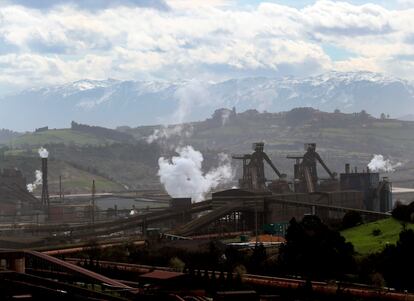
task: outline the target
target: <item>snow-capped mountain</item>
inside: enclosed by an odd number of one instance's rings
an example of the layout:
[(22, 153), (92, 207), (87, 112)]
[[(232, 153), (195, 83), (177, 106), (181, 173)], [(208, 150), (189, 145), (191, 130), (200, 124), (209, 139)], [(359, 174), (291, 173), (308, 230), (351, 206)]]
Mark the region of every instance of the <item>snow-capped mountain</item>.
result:
[(195, 81), (164, 82), (150, 81), (123, 81), (111, 79), (99, 81), (91, 80), (82, 80), (67, 84), (23, 91), (17, 94), (0, 99), (0, 128), (9, 128), (19, 130), (26, 130), (46, 125), (50, 127), (67, 127), (72, 120), (97, 125), (113, 127), (121, 125), (135, 126), (148, 124), (171, 123), (198, 120), (208, 117), (218, 108), (235, 106), (238, 111), (249, 109), (273, 112), (289, 110), (296, 107), (312, 107), (325, 111), (331, 111), (338, 109), (344, 112), (357, 112), (364, 110), (378, 117), (382, 113), (396, 117), (414, 113), (414, 83), (402, 79), (387, 77), (380, 74), (365, 72), (356, 72), (348, 73), (330, 72), (319, 76), (304, 78), (256, 78), (234, 79), (216, 83)]

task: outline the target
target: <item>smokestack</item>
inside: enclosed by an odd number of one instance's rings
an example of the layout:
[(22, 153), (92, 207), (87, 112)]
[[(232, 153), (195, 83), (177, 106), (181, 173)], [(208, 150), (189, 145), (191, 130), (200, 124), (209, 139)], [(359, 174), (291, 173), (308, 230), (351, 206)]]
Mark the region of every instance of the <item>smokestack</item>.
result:
[(95, 196), (96, 192), (95, 179), (93, 179), (92, 186), (91, 204), (91, 221), (93, 225), (95, 222)]
[(60, 174), (59, 179), (59, 198), (61, 202), (62, 200), (62, 177)]
[(41, 200), (43, 205), (45, 205), (49, 206), (50, 198), (49, 200), (48, 183), (48, 161), (47, 157), (42, 157), (42, 191)]
[(348, 174), (350, 173), (350, 164), (348, 163), (346, 164), (345, 165), (345, 173)]

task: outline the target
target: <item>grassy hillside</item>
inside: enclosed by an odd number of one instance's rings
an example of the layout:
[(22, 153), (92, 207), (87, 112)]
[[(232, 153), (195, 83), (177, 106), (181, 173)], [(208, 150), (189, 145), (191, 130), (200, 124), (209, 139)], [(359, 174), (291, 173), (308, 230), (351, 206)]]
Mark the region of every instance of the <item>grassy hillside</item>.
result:
[[(182, 142), (191, 144), (200, 149), (221, 149), (236, 152), (250, 151), (252, 142), (262, 141), (266, 142), (266, 148), (269, 153), (285, 153), (295, 151), (303, 152), (303, 143), (313, 141), (318, 144), (320, 152), (335, 155), (353, 157), (361, 156), (365, 159), (378, 152), (396, 157), (413, 159), (414, 155), (414, 122), (406, 122), (398, 120), (388, 119), (380, 120), (363, 113), (349, 114), (323, 112), (309, 108), (299, 108), (289, 112), (275, 113), (261, 113), (252, 110), (233, 115), (224, 123), (216, 118), (212, 118), (205, 121), (185, 125), (186, 128), (191, 128), (193, 134), (189, 136), (176, 136), (172, 135), (169, 142), (173, 143)], [(143, 139), (151, 134), (154, 128), (146, 127), (140, 127), (132, 129), (123, 127), (118, 129), (134, 136), (138, 139)]]
[[(393, 218), (387, 218), (379, 221), (368, 223), (342, 231), (341, 234), (345, 237), (346, 241), (350, 242), (354, 245), (356, 252), (362, 254), (366, 254), (378, 252), (382, 250), (387, 244), (395, 244), (399, 237), (399, 233), (401, 232), (402, 228), (402, 224), (397, 220)], [(380, 230), (379, 235), (373, 235), (373, 231), (377, 229)], [(414, 229), (414, 224), (407, 224), (407, 228)]]
[[(162, 139), (152, 144), (148, 144), (145, 139), (153, 133), (157, 126), (150, 126), (134, 128), (120, 127), (118, 131), (73, 123), (71, 129), (50, 130), (22, 135), (13, 139), (6, 147), (0, 148), (0, 162), (2, 156), (37, 157), (37, 148), (44, 145), (49, 151), (52, 159), (68, 163), (76, 169), (134, 188), (159, 187), (159, 180), (157, 174), (159, 156), (171, 157), (177, 145), (191, 145), (202, 152), (205, 159), (203, 166), (205, 170), (218, 165), (217, 153), (224, 152), (228, 154), (250, 153), (252, 142), (265, 141), (265, 150), (279, 169), (292, 178), (294, 161), (286, 159), (287, 155), (300, 155), (304, 153), (303, 144), (309, 142), (317, 142), (317, 149), (331, 170), (342, 173), (345, 163), (350, 163), (352, 167), (357, 166), (360, 170), (366, 166), (374, 154), (382, 154), (404, 164), (398, 172), (388, 175), (396, 186), (414, 187), (414, 122), (407, 122), (389, 119), (377, 119), (362, 113), (348, 114), (323, 112), (309, 108), (300, 108), (288, 112), (276, 113), (260, 113), (254, 110), (238, 113), (232, 112), (224, 122), (219, 110), (208, 120), (181, 125), (184, 133), (191, 132), (193, 135), (173, 135), (177, 132), (174, 127), (170, 128), (172, 135), (167, 139)], [(239, 177), (241, 174), (241, 162), (234, 162)], [(266, 172), (269, 179), (275, 178), (274, 174), (269, 168)], [(326, 177), (325, 171), (320, 170), (321, 177)]]
[(22, 135), (16, 132), (15, 132), (5, 129), (0, 129), (0, 146), (8, 143), (11, 139), (16, 138), (20, 135)]
[[(65, 189), (73, 193), (90, 191), (92, 179), (96, 179), (97, 191), (116, 191), (123, 190), (127, 186), (131, 188), (146, 188), (159, 187), (159, 181), (157, 175), (157, 163), (161, 153), (160, 148), (155, 144), (140, 143), (115, 143), (103, 145), (43, 144), (49, 150), (50, 186), (50, 192), (58, 190), (58, 181), (60, 174), (63, 178)], [(40, 169), (40, 161), (36, 146), (27, 146), (18, 148), (8, 149), (0, 154), (0, 167), (15, 168), (22, 170), (29, 182), (34, 180), (34, 173), (36, 169)]]
[[(62, 183), (63, 189), (66, 194), (72, 193), (90, 193), (92, 185), (92, 180), (95, 179), (96, 183), (96, 188), (98, 192), (119, 191), (125, 189), (122, 185), (110, 179), (94, 173), (90, 171), (81, 169), (67, 162), (51, 159), (48, 164), (49, 168), (49, 190), (50, 194), (58, 194), (59, 190), (59, 176), (62, 176)], [(0, 160), (0, 169), (5, 168), (17, 168), (22, 171), (29, 184), (35, 180), (35, 171), (41, 169), (41, 163), (39, 157), (15, 156), (6, 156)], [(39, 187), (33, 192), (36, 194), (40, 194)]]
[(8, 143), (14, 147), (33, 146), (42, 146), (48, 144), (64, 144), (71, 145), (69, 144), (80, 145), (104, 145), (113, 143), (117, 142), (116, 140), (99, 137), (90, 133), (82, 132), (69, 129), (57, 129), (53, 130), (49, 130), (42, 132), (28, 133), (13, 139)]
[[(381, 154), (388, 158), (390, 157), (396, 162), (402, 162), (404, 166), (404, 172), (398, 172), (388, 176), (399, 186), (414, 187), (414, 122), (408, 122), (392, 119), (377, 119), (362, 113), (348, 114), (323, 112), (309, 108), (299, 108), (289, 112), (275, 113), (262, 113), (252, 110), (232, 115), (224, 122), (217, 114), (205, 121), (185, 125), (186, 129), (191, 127), (192, 135), (188, 137), (172, 135), (167, 141), (163, 141), (164, 145), (172, 145), (189, 144), (204, 152), (208, 150), (222, 151), (228, 153), (250, 153), (252, 142), (265, 141), (265, 150), (280, 170), (289, 176), (293, 175), (293, 161), (286, 159), (287, 155), (304, 154), (303, 144), (309, 142), (317, 142), (317, 149), (330, 168), (337, 172), (343, 172), (345, 163), (350, 163), (353, 167), (358, 166), (359, 170), (365, 167), (375, 154)], [(118, 129), (133, 135), (138, 139), (143, 139), (151, 134), (155, 127), (148, 127), (128, 128), (124, 127)], [(240, 163), (235, 163), (239, 168), (240, 175)], [(273, 175), (269, 169), (269, 175)]]
[[(59, 176), (62, 175), (62, 187), (65, 194), (74, 193), (85, 193), (91, 192), (92, 185), (92, 181), (95, 180), (96, 188), (97, 192), (104, 192), (125, 190), (123, 186), (117, 183), (112, 180), (78, 168), (66, 162), (51, 160), (49, 164), (50, 168), (49, 177), (50, 177), (49, 184), (49, 189), (51, 194), (57, 193), (59, 190)], [(38, 191), (39, 194), (42, 191)]]

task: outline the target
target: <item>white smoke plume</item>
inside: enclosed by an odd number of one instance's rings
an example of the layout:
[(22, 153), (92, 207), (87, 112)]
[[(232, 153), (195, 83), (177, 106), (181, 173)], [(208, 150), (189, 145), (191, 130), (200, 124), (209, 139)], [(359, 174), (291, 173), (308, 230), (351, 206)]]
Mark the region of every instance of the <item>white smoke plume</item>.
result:
[(36, 170), (35, 173), (35, 181), (33, 183), (27, 184), (27, 190), (32, 193), (36, 188), (37, 186), (42, 184), (42, 172), (40, 170)]
[(383, 155), (378, 154), (374, 154), (374, 155), (371, 161), (369, 162), (368, 167), (371, 171), (380, 172), (394, 172), (396, 168), (402, 165), (403, 164), (399, 162), (395, 163), (393, 162), (389, 159), (385, 159)]
[(160, 177), (160, 181), (164, 186), (169, 195), (173, 197), (191, 197), (193, 201), (198, 202), (203, 200), (206, 194), (220, 184), (228, 183), (233, 177), (233, 172), (228, 155), (222, 154), (219, 157), (219, 167), (215, 168), (204, 174), (202, 170), (202, 163), (204, 159), (202, 153), (195, 150), (191, 145), (180, 148), (175, 149), (179, 156), (174, 156), (169, 160), (163, 157), (159, 158), (158, 162), (159, 166), (158, 176)]
[[(166, 140), (173, 136), (184, 137), (190, 137), (192, 134), (192, 128), (182, 126), (181, 124), (187, 121), (187, 117), (191, 115), (191, 113), (195, 107), (201, 107), (206, 105), (212, 101), (209, 92), (204, 83), (194, 80), (186, 83), (175, 91), (174, 98), (179, 102), (176, 110), (172, 112), (171, 116), (163, 121), (164, 126), (160, 129), (157, 129), (145, 140), (149, 143), (160, 140)], [(178, 124), (174, 126), (166, 126), (166, 124)]]
[(49, 153), (46, 148), (40, 147), (42, 148), (39, 148), (38, 152), (40, 157), (43, 158), (48, 158), (49, 154)]
[(221, 116), (222, 122), (222, 126), (225, 126), (228, 122), (230, 118), (232, 112), (228, 110), (224, 110), (223, 112), (222, 110)]
[(189, 137), (192, 135), (193, 131), (193, 127), (191, 126), (176, 125), (174, 126), (163, 126), (159, 129), (155, 129), (153, 133), (149, 136), (146, 139), (147, 143), (152, 143), (159, 140), (165, 140), (170, 138), (174, 136), (185, 137)]

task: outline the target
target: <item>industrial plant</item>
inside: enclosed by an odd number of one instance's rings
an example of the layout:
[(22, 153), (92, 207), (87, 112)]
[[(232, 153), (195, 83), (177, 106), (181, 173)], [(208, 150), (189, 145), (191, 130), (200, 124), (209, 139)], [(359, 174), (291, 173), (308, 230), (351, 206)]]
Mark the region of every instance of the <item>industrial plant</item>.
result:
[[(358, 168), (347, 164), (339, 175), (331, 170), (318, 152), (316, 143), (305, 143), (303, 154), (287, 154), (285, 159), (292, 163), (293, 178), (289, 178), (266, 153), (264, 142), (253, 143), (253, 152), (248, 154), (236, 154), (232, 156), (234, 166), (241, 165), (242, 174), (237, 187), (216, 189), (202, 201), (194, 202), (190, 195), (174, 199), (162, 191), (131, 191), (98, 194), (93, 180), (90, 194), (64, 195), (60, 181), (58, 194), (50, 196), (48, 184), (48, 151), (42, 147), (39, 151), (41, 172), (37, 172), (40, 196), (28, 192), (29, 184), (18, 169), (4, 169), (0, 175), (0, 195), (2, 199), (0, 210), (2, 218), (0, 238), (2, 245), (8, 248), (0, 252), (2, 268), (16, 272), (3, 277), (3, 281), (15, 285), (16, 281), (34, 282), (30, 277), (40, 277), (36, 285), (49, 285), (50, 278), (58, 282), (53, 285), (72, 294), (82, 294), (81, 287), (99, 285), (100, 290), (106, 286), (117, 287), (126, 298), (138, 298), (143, 292), (142, 283), (158, 283), (161, 292), (172, 291), (171, 284), (176, 283), (181, 287), (188, 277), (195, 279), (194, 270), (177, 272), (173, 270), (105, 262), (99, 263), (107, 269), (113, 269), (115, 265), (126, 273), (133, 271), (142, 276), (138, 282), (120, 282), (88, 270), (88, 263), (84, 261), (61, 260), (66, 257), (90, 249), (92, 244), (97, 248), (110, 248), (122, 245), (125, 240), (135, 245), (158, 244), (164, 245), (170, 241), (180, 241), (189, 245), (200, 241), (252, 236), (253, 242), (232, 243), (233, 248), (257, 248), (259, 243), (273, 252), (282, 246), (291, 219), (301, 220), (305, 216), (316, 216), (325, 222), (342, 220), (348, 212), (357, 213), (366, 222), (388, 218), (393, 207), (392, 183), (367, 167)], [(99, 209), (98, 202), (109, 199), (151, 202), (152, 207), (136, 208), (133, 203), (130, 208), (118, 209), (117, 205), (104, 211)], [(261, 286), (264, 282), (272, 288), (300, 287), (306, 284), (296, 280), (290, 284), (281, 280), (265, 279), (251, 275), (250, 284)], [(246, 300), (255, 300), (257, 293), (240, 292), (237, 297), (247, 294)], [(234, 300), (228, 295), (216, 294), (215, 300)], [(326, 284), (319, 288), (321, 295), (333, 288)], [(260, 237), (270, 234), (272, 238), (268, 241), (260, 241)], [(205, 277), (212, 278), (211, 271), (203, 271)], [(102, 297), (99, 292), (92, 290), (91, 296)], [(354, 291), (354, 296), (362, 296), (360, 292)], [(48, 293), (39, 290), (40, 297)], [(370, 292), (370, 297), (376, 297), (376, 292)], [(81, 281), (83, 286), (73, 285)], [(164, 278), (163, 285), (157, 282)]]
[[(387, 216), (392, 208), (392, 184), (387, 177), (380, 179), (379, 172), (371, 172), (368, 167), (359, 170), (347, 164), (341, 174), (333, 173), (318, 153), (314, 143), (305, 143), (303, 155), (288, 155), (286, 159), (293, 159), (293, 179), (288, 179), (287, 175), (279, 170), (266, 153), (264, 142), (253, 143), (253, 154), (233, 155), (234, 164), (242, 163), (242, 174), (237, 188), (214, 191), (209, 199), (194, 203), (190, 196), (170, 199), (168, 208), (168, 196), (162, 191), (148, 193), (156, 195), (161, 206), (147, 214), (133, 214), (123, 218), (130, 210), (118, 212), (108, 220), (99, 220), (99, 211), (95, 203), (96, 198), (113, 197), (117, 194), (96, 195), (95, 183), (91, 183), (91, 195), (65, 196), (70, 201), (65, 201), (61, 192), (51, 198), (48, 187), (48, 156), (41, 156), (41, 192), (40, 200), (26, 190), (26, 180), (18, 170), (3, 170), (0, 179), (0, 192), (4, 199), (0, 211), (13, 217), (14, 228), (21, 229), (22, 233), (33, 231), (38, 235), (50, 232), (50, 228), (60, 229), (60, 234), (70, 232), (73, 237), (87, 237), (96, 233), (108, 234), (138, 227), (155, 225), (166, 231), (184, 236), (208, 233), (214, 231), (215, 223), (225, 220), (229, 222), (229, 229), (250, 231), (254, 229), (256, 218), (260, 229), (264, 224), (277, 223), (287, 223), (293, 217), (299, 219), (306, 214), (315, 214), (325, 220), (341, 218), (347, 211), (354, 210), (371, 219)], [(319, 164), (329, 177), (323, 179), (318, 172)], [(265, 174), (267, 164), (274, 175)], [(126, 194), (122, 197), (136, 198)], [(47, 226), (53, 220), (54, 226)], [(92, 224), (86, 227), (81, 223)], [(55, 238), (58, 239), (59, 233), (55, 233)], [(238, 216), (236, 220), (228, 217)], [(94, 220), (101, 221), (95, 225)]]
[(99, 0), (0, 0), (0, 300), (29, 300), (260, 301), (414, 301), (414, 0), (126, 0), (120, 1)]

